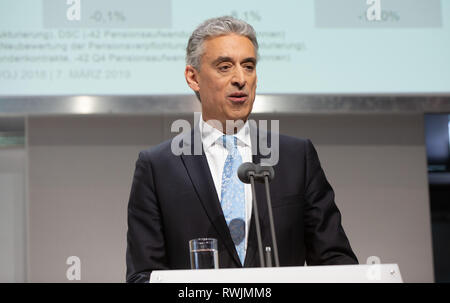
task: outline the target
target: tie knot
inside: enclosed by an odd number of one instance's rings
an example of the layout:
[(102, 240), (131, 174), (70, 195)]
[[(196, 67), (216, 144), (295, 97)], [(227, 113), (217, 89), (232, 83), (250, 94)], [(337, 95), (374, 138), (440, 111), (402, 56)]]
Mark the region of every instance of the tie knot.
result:
[(235, 136), (231, 135), (223, 135), (223, 145), (229, 152), (237, 147), (237, 139)]

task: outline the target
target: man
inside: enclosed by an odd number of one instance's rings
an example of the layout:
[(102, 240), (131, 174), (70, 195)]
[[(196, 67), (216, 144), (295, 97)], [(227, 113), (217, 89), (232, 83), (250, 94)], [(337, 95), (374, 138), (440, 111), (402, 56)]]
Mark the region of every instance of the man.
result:
[[(187, 83), (201, 101), (202, 115), (194, 129), (184, 140), (192, 153), (177, 154), (172, 140), (140, 153), (136, 166), (128, 209), (127, 282), (148, 282), (151, 271), (157, 269), (190, 269), (188, 242), (192, 239), (206, 237), (218, 239), (219, 267), (258, 267), (259, 263), (254, 216), (252, 209), (252, 193), (249, 186), (237, 181), (236, 170), (242, 162), (260, 163), (264, 157), (258, 148), (252, 155), (252, 147), (259, 146), (258, 142), (272, 136), (262, 135), (249, 125), (248, 120), (254, 101), (257, 82), (256, 69), (258, 45), (254, 30), (249, 24), (231, 17), (222, 17), (205, 21), (193, 33), (188, 42), (185, 75)], [(326, 179), (311, 141), (279, 135), (277, 150), (279, 158), (274, 167), (276, 177), (270, 184), (274, 219), (281, 266), (295, 266), (329, 264), (354, 264), (358, 263), (341, 225), (341, 216), (335, 204), (333, 191)], [(264, 187), (258, 184), (256, 189), (263, 247), (272, 246)], [(200, 144), (202, 151), (198, 154), (194, 153), (195, 144)], [(246, 123), (234, 125), (226, 122), (235, 122), (240, 120)], [(250, 135), (256, 133), (256, 143)]]

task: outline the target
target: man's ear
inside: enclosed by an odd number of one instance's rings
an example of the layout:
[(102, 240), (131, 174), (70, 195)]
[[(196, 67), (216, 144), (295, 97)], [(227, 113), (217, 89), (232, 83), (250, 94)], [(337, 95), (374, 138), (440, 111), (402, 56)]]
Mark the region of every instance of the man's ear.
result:
[(198, 77), (198, 73), (196, 69), (191, 65), (187, 65), (185, 69), (185, 77), (186, 81), (189, 86), (194, 92), (198, 92), (200, 88), (199, 87)]

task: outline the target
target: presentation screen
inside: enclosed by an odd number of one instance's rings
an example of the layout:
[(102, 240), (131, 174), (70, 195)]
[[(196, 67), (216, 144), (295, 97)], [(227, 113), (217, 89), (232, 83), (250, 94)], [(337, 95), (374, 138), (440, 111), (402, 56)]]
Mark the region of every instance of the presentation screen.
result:
[(450, 0), (303, 0), (253, 1), (231, 0), (219, 2), (206, 0), (1, 0), (0, 5), (0, 96), (105, 95), (167, 95), (192, 94), (184, 78), (185, 50), (189, 36), (196, 26), (208, 18), (229, 15), (245, 20), (255, 27), (260, 45), (257, 69), (258, 81), (257, 94), (412, 94), (450, 93)]

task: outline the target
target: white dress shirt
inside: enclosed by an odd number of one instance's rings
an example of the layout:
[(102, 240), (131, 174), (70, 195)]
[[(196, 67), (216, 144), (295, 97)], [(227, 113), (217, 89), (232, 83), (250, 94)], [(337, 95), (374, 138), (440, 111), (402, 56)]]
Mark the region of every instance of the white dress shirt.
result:
[[(215, 186), (219, 201), (221, 200), (222, 175), (224, 164), (229, 153), (223, 145), (222, 136), (225, 134), (213, 127), (204, 121), (201, 114), (199, 121), (199, 126), (203, 148), (206, 156), (209, 167)], [(246, 121), (243, 127), (234, 135), (237, 139), (237, 148), (242, 158), (242, 162), (252, 162), (252, 155), (250, 131), (248, 120)], [(244, 184), (245, 198), (245, 250), (247, 250), (248, 236), (251, 215), (252, 207), (252, 193), (250, 184)]]

